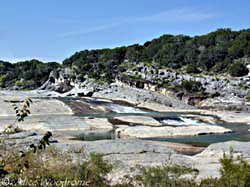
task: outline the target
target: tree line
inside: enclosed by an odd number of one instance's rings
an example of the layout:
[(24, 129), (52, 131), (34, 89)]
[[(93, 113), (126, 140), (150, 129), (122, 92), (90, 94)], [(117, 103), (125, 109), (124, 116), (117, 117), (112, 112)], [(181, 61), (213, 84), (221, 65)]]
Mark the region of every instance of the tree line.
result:
[(13, 63), (2, 61), (0, 61), (0, 87), (2, 88), (6, 88), (27, 89), (34, 89), (40, 87), (48, 78), (51, 71), (61, 66), (59, 64), (55, 62), (44, 63), (40, 61), (34, 59), (32, 60), (19, 62), (17, 63)]
[[(204, 35), (191, 37), (183, 35), (173, 35), (165, 34), (158, 38), (148, 41), (141, 45), (137, 44), (109, 49), (85, 50), (77, 52), (70, 57), (65, 59), (62, 64), (62, 67), (68, 67), (73, 68), (77, 74), (77, 78), (84, 82), (86, 74), (91, 78), (108, 82), (112, 82), (118, 73), (126, 71), (136, 63), (142, 62), (157, 68), (165, 68), (178, 69), (186, 67), (186, 73), (207, 73), (211, 72), (215, 74), (228, 73), (233, 76), (245, 76), (249, 71), (245, 68), (246, 63), (250, 63), (250, 29), (235, 31), (228, 29), (219, 29)], [(33, 89), (42, 85), (47, 79), (51, 71), (61, 66), (61, 65), (55, 62), (43, 63), (37, 60), (31, 60), (12, 64), (8, 62), (0, 61), (0, 87), (4, 88), (11, 87), (18, 87), (24, 89)]]
[(183, 35), (165, 35), (147, 42), (142, 45), (136, 44), (125, 47), (120, 47), (112, 49), (86, 50), (78, 52), (63, 61), (63, 65), (67, 67), (76, 67), (78, 73), (83, 75), (87, 74), (91, 76), (91, 77), (100, 78), (104, 77), (105, 80), (112, 80), (116, 74), (117, 71), (126, 71), (128, 67), (128, 62), (136, 63), (141, 62), (153, 65), (159, 68), (165, 68), (178, 69), (186, 66), (189, 74), (190, 73), (212, 72), (217, 74), (222, 73), (229, 73), (233, 76), (242, 76), (248, 73), (241, 59), (250, 57), (250, 29), (238, 31), (233, 31), (230, 29), (219, 29), (214, 32), (209, 33), (205, 35), (192, 37)]

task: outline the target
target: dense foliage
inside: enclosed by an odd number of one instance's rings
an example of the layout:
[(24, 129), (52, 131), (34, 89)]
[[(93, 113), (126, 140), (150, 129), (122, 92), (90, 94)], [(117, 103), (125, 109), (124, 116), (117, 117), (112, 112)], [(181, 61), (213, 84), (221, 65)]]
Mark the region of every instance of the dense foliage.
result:
[[(233, 76), (242, 76), (246, 74), (246, 70), (242, 70), (241, 65), (234, 70), (234, 66), (231, 65), (238, 59), (242, 59), (246, 57), (250, 57), (250, 30), (233, 31), (229, 29), (219, 29), (206, 35), (192, 37), (181, 35), (173, 36), (175, 35), (164, 35), (156, 39), (147, 42), (143, 45), (136, 44), (126, 47), (121, 47), (112, 49), (90, 50), (86, 50), (78, 52), (63, 61), (63, 66), (74, 66), (81, 75), (87, 74), (98, 79), (98, 78), (102, 78), (105, 80), (112, 80), (115, 76), (117, 71), (126, 71), (129, 67), (128, 62), (136, 63), (137, 62), (142, 62), (153, 65), (160, 68), (169, 68), (176, 69), (187, 65), (187, 71), (190, 73), (199, 73), (200, 71), (207, 72), (223, 73), (228, 72)], [(238, 62), (241, 64), (246, 62)]]
[(0, 87), (5, 88), (11, 88), (15, 87), (21, 89), (33, 89), (39, 87), (47, 80), (49, 75), (51, 71), (59, 67), (60, 66), (58, 63), (54, 62), (47, 63), (43, 63), (37, 60), (31, 60), (29, 61), (25, 61), (16, 63), (12, 63), (1, 61), (0, 62)]

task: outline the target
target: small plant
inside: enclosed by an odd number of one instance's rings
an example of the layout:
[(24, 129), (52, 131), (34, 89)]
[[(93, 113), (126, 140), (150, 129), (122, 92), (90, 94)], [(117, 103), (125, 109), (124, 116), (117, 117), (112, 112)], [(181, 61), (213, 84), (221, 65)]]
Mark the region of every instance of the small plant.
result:
[(50, 145), (49, 142), (49, 138), (52, 137), (52, 133), (49, 131), (48, 131), (39, 142), (39, 144), (37, 146), (33, 144), (30, 145), (30, 148), (33, 149), (33, 153), (36, 153), (38, 149), (45, 149), (46, 147), (46, 145)]
[(7, 134), (17, 133), (22, 131), (23, 130), (18, 127), (19, 126), (15, 126), (16, 124), (16, 122), (20, 122), (24, 121), (24, 120), (30, 113), (30, 109), (29, 109), (32, 102), (33, 101), (29, 98), (28, 98), (24, 100), (21, 106), (21, 107), (16, 104), (17, 103), (12, 104), (14, 110), (16, 114), (16, 120), (4, 130), (4, 133)]
[(241, 89), (246, 90), (250, 89), (249, 88), (249, 86), (244, 84), (245, 83), (239, 83), (238, 87)]
[(33, 101), (29, 98), (28, 98), (24, 100), (23, 103), (22, 107), (21, 108), (16, 105), (15, 103), (12, 105), (14, 110), (15, 110), (17, 118), (18, 123), (19, 122), (24, 121), (24, 118), (28, 116), (30, 114), (30, 110), (29, 109), (30, 105), (32, 102)]
[(171, 186), (185, 187), (188, 186), (195, 186), (195, 184), (194, 180), (185, 179), (180, 177), (189, 174), (191, 174), (193, 179), (197, 174), (197, 171), (183, 166), (176, 165), (170, 166), (166, 165), (161, 167), (160, 166), (156, 167), (144, 168), (146, 167), (139, 168), (140, 172), (140, 174), (135, 177), (136, 182), (143, 185), (141, 186), (150, 187)]
[(29, 158), (33, 156), (30, 154), (37, 153), (38, 151), (46, 148), (46, 145), (49, 145), (49, 139), (52, 135), (52, 133), (48, 131), (39, 142), (39, 144), (37, 145), (32, 144), (31, 143), (30, 148), (33, 149), (33, 153), (29, 151), (27, 152), (19, 151), (19, 153), (14, 153), (5, 155), (5, 159), (0, 161), (0, 178), (2, 178), (6, 176), (8, 174), (14, 175), (18, 175), (22, 173), (24, 171), (28, 170), (31, 164), (29, 159), (27, 159), (27, 157)]

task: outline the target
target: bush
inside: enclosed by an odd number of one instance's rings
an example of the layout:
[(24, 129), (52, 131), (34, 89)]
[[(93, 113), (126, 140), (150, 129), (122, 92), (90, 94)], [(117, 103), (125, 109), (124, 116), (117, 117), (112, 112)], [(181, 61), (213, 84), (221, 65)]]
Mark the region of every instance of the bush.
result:
[(93, 154), (90, 154), (90, 160), (85, 162), (80, 166), (79, 177), (80, 180), (87, 181), (89, 186), (103, 186), (101, 187), (109, 186), (109, 182), (106, 178), (106, 175), (111, 172), (112, 168), (112, 165), (105, 161), (103, 159), (100, 155), (95, 154), (91, 153)]
[(189, 174), (193, 174), (193, 175), (192, 179), (197, 173), (193, 169), (182, 166), (175, 165), (173, 166), (168, 166), (166, 165), (162, 167), (157, 167), (143, 168), (145, 167), (140, 168), (140, 175), (136, 176), (135, 179), (137, 183), (141, 184), (146, 187), (163, 186), (169, 186), (182, 187), (195, 186), (195, 181), (182, 178), (181, 177), (181, 176)]
[(20, 87), (24, 85), (24, 81), (22, 80), (16, 80), (15, 82), (15, 86)]
[(197, 74), (202, 72), (197, 68), (197, 66), (193, 64), (189, 64), (186, 69), (186, 73), (192, 73)]
[(250, 102), (250, 96), (247, 96), (243, 99), (245, 99), (245, 102)]
[(244, 76), (248, 74), (249, 72), (245, 65), (239, 62), (237, 62), (233, 64), (229, 67), (228, 71), (231, 76), (238, 77)]
[(6, 80), (7, 76), (5, 75), (0, 75), (0, 87), (5, 87), (5, 83), (7, 79)]
[(221, 166), (220, 172), (221, 176), (221, 177), (219, 180), (220, 185), (224, 187), (246, 187), (250, 186), (250, 164), (247, 162), (241, 157), (234, 158), (232, 153), (228, 156), (224, 154), (223, 159), (220, 160)]
[(24, 156), (20, 158), (18, 151), (10, 151), (3, 155), (5, 159), (5, 164), (4, 168), (0, 168), (0, 175), (7, 171), (7, 175), (6, 176), (12, 184), (18, 186), (17, 182), (21, 180), (25, 181), (26, 185), (23, 186), (43, 186), (47, 183), (51, 186), (62, 186), (61, 182), (68, 181), (68, 184), (63, 186), (71, 186), (71, 182), (74, 183), (78, 182), (80, 184), (76, 186), (88, 186), (93, 187), (97, 186), (106, 187), (110, 187), (109, 182), (106, 178), (107, 174), (112, 170), (112, 166), (108, 162), (104, 161), (100, 155), (91, 154), (89, 160), (84, 162), (81, 164), (73, 162), (71, 152), (62, 152), (50, 147), (45, 151), (39, 151), (35, 154), (31, 152), (24, 154)]
[(230, 58), (226, 58), (226, 59), (215, 64), (216, 65), (212, 68), (212, 72), (213, 71), (216, 73), (225, 73), (230, 65), (232, 64), (232, 60)]
[(203, 88), (201, 83), (197, 81), (191, 80), (186, 80), (182, 81), (182, 82), (180, 86), (180, 89), (182, 89), (188, 92), (193, 93), (197, 92), (204, 91), (204, 88)]
[(21, 158), (19, 152), (15, 151), (16, 150), (7, 152), (4, 156), (5, 160), (5, 164), (4, 169), (9, 173), (6, 177), (14, 184), (18, 187), (17, 182), (21, 180), (25, 181), (28, 184), (25, 186), (44, 186), (46, 181), (52, 184), (56, 182), (56, 181), (65, 180), (66, 177), (69, 180), (73, 180), (75, 176), (74, 177), (75, 166), (71, 163), (70, 158), (68, 154), (62, 154), (54, 149), (50, 148), (45, 151), (39, 151), (35, 154), (31, 152), (25, 153)]

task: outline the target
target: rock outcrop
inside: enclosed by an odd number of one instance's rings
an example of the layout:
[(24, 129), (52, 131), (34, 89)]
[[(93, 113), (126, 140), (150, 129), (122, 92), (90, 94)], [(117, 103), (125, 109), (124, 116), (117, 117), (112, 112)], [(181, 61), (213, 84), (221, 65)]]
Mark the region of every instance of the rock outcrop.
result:
[(40, 89), (45, 90), (55, 91), (60, 93), (64, 93), (69, 91), (76, 85), (72, 85), (72, 83), (76, 76), (72, 69), (66, 68), (61, 68), (56, 70), (55, 70), (51, 72), (48, 79), (40, 88)]

